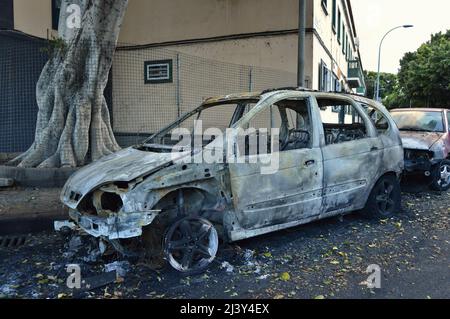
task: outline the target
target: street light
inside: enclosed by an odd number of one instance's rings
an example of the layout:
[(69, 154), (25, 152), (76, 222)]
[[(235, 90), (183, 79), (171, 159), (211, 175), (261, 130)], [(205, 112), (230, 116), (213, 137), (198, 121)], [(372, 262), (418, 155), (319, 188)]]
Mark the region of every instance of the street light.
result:
[(402, 26), (398, 26), (388, 31), (383, 37), (380, 43), (379, 49), (378, 62), (378, 69), (376, 85), (375, 90), (375, 100), (378, 101), (380, 100), (380, 76), (381, 56), (381, 50), (383, 42), (387, 36), (389, 34), (395, 30), (402, 28), (410, 28), (415, 27), (412, 25), (400, 25)]

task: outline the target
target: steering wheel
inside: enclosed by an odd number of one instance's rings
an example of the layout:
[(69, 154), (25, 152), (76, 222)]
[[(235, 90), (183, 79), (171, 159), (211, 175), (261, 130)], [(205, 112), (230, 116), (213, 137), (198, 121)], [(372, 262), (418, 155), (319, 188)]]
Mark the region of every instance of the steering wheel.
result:
[(289, 131), (289, 135), (288, 133), (284, 141), (281, 141), (280, 139), (280, 150), (282, 151), (286, 150), (286, 149), (290, 144), (298, 142), (299, 140), (298, 136), (295, 135), (298, 133), (307, 135), (307, 139), (309, 142), (310, 138), (310, 132), (306, 130), (294, 129), (290, 130)]

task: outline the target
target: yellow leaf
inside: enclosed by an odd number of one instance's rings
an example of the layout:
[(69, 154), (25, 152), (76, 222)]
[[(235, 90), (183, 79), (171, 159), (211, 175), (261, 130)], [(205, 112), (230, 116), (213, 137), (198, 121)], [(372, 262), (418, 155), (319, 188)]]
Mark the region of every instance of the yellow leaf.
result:
[(326, 298), (322, 295), (319, 295), (313, 298), (316, 300), (322, 300)]
[(285, 281), (289, 281), (291, 278), (290, 274), (286, 272), (284, 273), (280, 276), (281, 281), (282, 280)]

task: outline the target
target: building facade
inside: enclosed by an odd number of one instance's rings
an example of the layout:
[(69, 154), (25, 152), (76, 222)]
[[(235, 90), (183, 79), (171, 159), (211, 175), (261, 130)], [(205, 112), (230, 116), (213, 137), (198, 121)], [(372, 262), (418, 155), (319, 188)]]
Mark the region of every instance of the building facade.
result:
[[(239, 64), (267, 67), (295, 73), (297, 69), (298, 27), (298, 0), (190, 0), (153, 1), (133, 0), (130, 4), (121, 33), (120, 42), (151, 47), (162, 47), (215, 60)], [(342, 90), (365, 93), (365, 87), (358, 39), (350, 0), (307, 0), (306, 72), (306, 86), (313, 89), (324, 90)]]
[[(163, 48), (209, 59), (242, 65), (248, 65), (271, 68), (295, 73), (297, 69), (297, 56), (298, 0), (130, 0), (119, 41), (122, 46), (139, 46), (147, 48)], [(326, 90), (345, 90), (365, 94), (365, 86), (362, 70), (362, 61), (359, 51), (359, 43), (350, 0), (307, 0), (306, 73), (306, 86), (313, 89)], [(5, 9), (0, 11), (0, 20), (2, 24), (31, 35), (44, 38), (54, 35), (58, 24), (60, 0), (1, 0)]]
[[(295, 86), (298, 54), (298, 0), (130, 0), (120, 36), (119, 45), (113, 65), (110, 84), (106, 93), (109, 106), (112, 110), (113, 128), (119, 140), (134, 142), (156, 131), (172, 120), (196, 106), (206, 97), (236, 92), (262, 90), (275, 87)], [(327, 91), (343, 91), (365, 94), (365, 87), (358, 38), (350, 0), (307, 0), (305, 74), (305, 86), (312, 89)], [(0, 45), (5, 45), (10, 38), (4, 36), (5, 32), (21, 34), (22, 39), (48, 39), (56, 36), (60, 13), (60, 0), (0, 0)], [(137, 140), (130, 140), (134, 135)]]

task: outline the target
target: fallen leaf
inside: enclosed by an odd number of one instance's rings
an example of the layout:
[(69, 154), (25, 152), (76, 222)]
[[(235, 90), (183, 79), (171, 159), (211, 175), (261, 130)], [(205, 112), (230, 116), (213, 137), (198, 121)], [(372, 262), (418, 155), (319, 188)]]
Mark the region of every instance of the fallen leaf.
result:
[(290, 274), (286, 272), (284, 273), (280, 276), (280, 279), (283, 281), (289, 281), (291, 278)]

